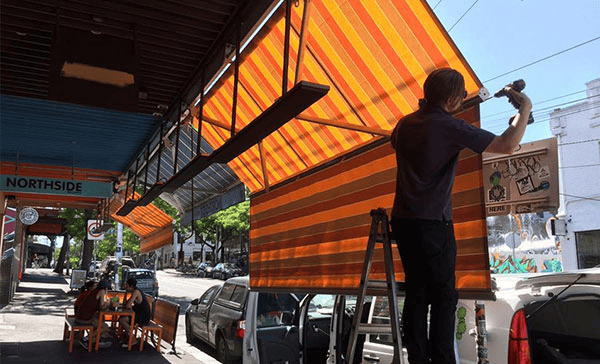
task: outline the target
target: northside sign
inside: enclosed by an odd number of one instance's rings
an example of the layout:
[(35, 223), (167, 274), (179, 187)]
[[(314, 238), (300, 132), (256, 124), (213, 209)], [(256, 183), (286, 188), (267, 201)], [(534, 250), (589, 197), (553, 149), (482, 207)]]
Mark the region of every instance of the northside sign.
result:
[(112, 196), (112, 183), (71, 180), (51, 179), (35, 177), (15, 176), (1, 176), (0, 181), (0, 190), (6, 191), (43, 194), (76, 196), (91, 197), (101, 197), (106, 198)]

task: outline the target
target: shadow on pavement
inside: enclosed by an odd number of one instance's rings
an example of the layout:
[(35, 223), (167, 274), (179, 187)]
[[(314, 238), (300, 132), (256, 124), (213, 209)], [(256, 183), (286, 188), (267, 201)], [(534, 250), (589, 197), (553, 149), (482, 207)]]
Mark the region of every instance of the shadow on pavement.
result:
[(72, 353), (68, 353), (68, 342), (54, 341), (35, 341), (37, 342), (17, 343), (0, 343), (1, 360), (2, 364), (59, 363), (107, 363), (130, 364), (140, 363), (149, 364), (161, 364), (170, 362), (162, 355), (173, 355), (157, 353), (152, 345), (145, 346), (143, 352), (139, 352), (137, 346), (133, 348), (131, 352), (121, 347), (116, 340), (110, 348), (89, 352), (76, 341), (74, 344)]

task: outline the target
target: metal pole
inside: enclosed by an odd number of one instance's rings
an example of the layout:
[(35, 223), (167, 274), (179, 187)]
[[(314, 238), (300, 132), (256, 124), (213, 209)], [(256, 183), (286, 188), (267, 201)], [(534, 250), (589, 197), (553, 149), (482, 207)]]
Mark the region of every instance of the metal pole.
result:
[(286, 94), (287, 92), (288, 75), (289, 59), (290, 32), (291, 24), (291, 0), (286, 0), (286, 13), (285, 36), (283, 54), (284, 55), (283, 64), (282, 90), (282, 96)]
[(240, 51), (239, 53), (240, 43), (241, 23), (237, 26), (236, 39), (236, 46), (235, 50), (236, 58), (234, 68), (234, 87), (233, 91), (232, 112), (231, 135), (232, 138), (235, 134), (236, 115), (237, 105), (237, 100), (239, 77)]
[(116, 260), (115, 285), (118, 290), (120, 286), (120, 280), (119, 273), (121, 266), (121, 262), (123, 254), (122, 250), (123, 244), (123, 223), (117, 223), (117, 233), (116, 248), (115, 252)]

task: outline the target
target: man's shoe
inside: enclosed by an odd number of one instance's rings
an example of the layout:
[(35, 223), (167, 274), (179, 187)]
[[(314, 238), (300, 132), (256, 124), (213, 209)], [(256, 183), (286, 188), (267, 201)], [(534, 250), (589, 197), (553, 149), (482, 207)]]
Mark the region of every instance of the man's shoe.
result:
[(101, 341), (98, 346), (98, 347), (102, 349), (104, 348), (108, 348), (112, 346), (112, 342), (108, 341)]
[[(125, 343), (122, 343), (121, 347), (124, 348), (128, 348), (129, 346), (127, 342), (123, 342)], [(134, 346), (138, 344), (138, 341), (133, 341), (131, 345)]]

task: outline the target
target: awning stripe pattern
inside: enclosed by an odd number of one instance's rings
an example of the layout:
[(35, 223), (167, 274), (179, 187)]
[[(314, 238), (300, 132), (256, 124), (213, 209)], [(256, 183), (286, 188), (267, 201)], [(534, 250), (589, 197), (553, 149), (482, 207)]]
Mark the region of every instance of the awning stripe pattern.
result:
[[(251, 221), (250, 282), (252, 287), (260, 289), (335, 292), (350, 291), (358, 289), (371, 222), (370, 210), (382, 206), (390, 213), (395, 190), (396, 169), (394, 152), (386, 137), (362, 152), (353, 152), (339, 162), (261, 195), (251, 200)], [(483, 208), (483, 193), (481, 169), (481, 157), (470, 151), (464, 151), (459, 155), (458, 181), (453, 191), (453, 209), (458, 251), (456, 276), (458, 289), (464, 293), (474, 292), (485, 294), (490, 288), (486, 222)], [(385, 279), (382, 252), (378, 249), (372, 269), (372, 279)], [(404, 276), (399, 256), (394, 248), (396, 280), (402, 281)], [(476, 123), (479, 110), (470, 110), (461, 116)]]
[[(140, 252), (145, 253), (159, 248), (165, 245), (173, 243), (173, 219), (168, 215), (153, 204), (149, 204), (146, 206), (140, 206), (133, 209), (132, 212), (125, 216), (120, 216), (115, 213), (124, 205), (124, 198), (112, 198), (109, 207), (109, 214), (112, 219), (130, 228), (140, 239)], [(140, 194), (134, 193), (133, 199), (140, 199)]]
[[(293, 6), (290, 45), (290, 63), (288, 71), (289, 88), (293, 85), (299, 52), (303, 52), (300, 79), (331, 86), (328, 95), (264, 140), (261, 153), (259, 146), (254, 146), (228, 164), (252, 193), (265, 189), (266, 184), (273, 185), (377, 137), (374, 133), (352, 130), (358, 128), (369, 128), (380, 131), (380, 135), (389, 134), (400, 117), (413, 111), (422, 95), (421, 86), (427, 74), (436, 68), (445, 67), (456, 68), (465, 75), (467, 91), (473, 96), (482, 85), (445, 32), (425, 1), (415, 0), (378, 0), (367, 3), (357, 0), (313, 0)], [(282, 8), (241, 56), (236, 115), (236, 130), (243, 128), (281, 96), (281, 90), (285, 21)], [(221, 127), (207, 121), (203, 122), (202, 136), (215, 150), (231, 137), (231, 131), (222, 127), (231, 125), (233, 101), (234, 76), (231, 68), (206, 98), (203, 113), (204, 120), (217, 120)], [(310, 7), (303, 49), (299, 49), (303, 13), (305, 4)], [(267, 168), (263, 171), (262, 160)]]
[[(255, 289), (282, 290), (317, 290), (337, 292), (358, 287), (371, 220), (370, 211), (381, 206), (390, 211), (393, 199), (395, 180), (395, 160), (387, 136), (401, 117), (416, 110), (426, 76), (435, 69), (446, 67), (457, 69), (464, 75), (468, 94), (474, 97), (482, 85), (424, 0), (313, 0), (300, 2), (292, 10), (288, 76), (288, 89), (293, 85), (298, 67), (298, 79), (330, 86), (328, 94), (261, 142), (228, 164), (251, 192), (250, 270), (251, 286)], [(486, 225), (482, 206), (481, 157), (465, 152), (462, 156), (454, 192), (456, 232), (459, 248), (457, 282), (461, 291), (489, 292), (490, 282), (487, 255)], [(240, 58), (238, 94), (235, 124), (236, 131), (243, 128), (281, 96), (285, 37), (284, 10), (280, 9)], [(204, 99), (202, 135), (215, 150), (231, 137), (231, 131), (222, 126), (231, 125), (234, 88), (234, 76), (232, 67)], [(478, 126), (479, 108), (475, 107), (462, 116)], [(400, 260), (396, 258), (397, 280), (403, 279)], [(382, 258), (380, 254), (374, 272), (382, 272)], [(309, 6), (309, 19), (303, 18), (304, 6)], [(306, 25), (301, 41), (303, 19)]]

